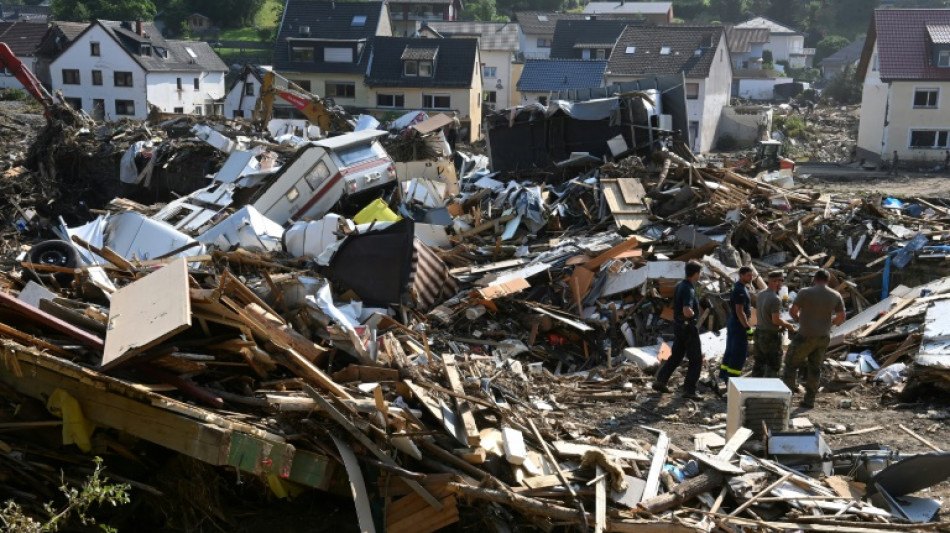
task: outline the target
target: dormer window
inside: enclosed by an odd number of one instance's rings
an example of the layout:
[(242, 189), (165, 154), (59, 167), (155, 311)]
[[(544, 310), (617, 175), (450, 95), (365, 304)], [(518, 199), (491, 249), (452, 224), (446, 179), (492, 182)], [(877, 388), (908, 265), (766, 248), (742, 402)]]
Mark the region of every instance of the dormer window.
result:
[(142, 44), (141, 46), (140, 44), (140, 55), (149, 56), (153, 55), (152, 54), (152, 49), (151, 45), (146, 44)]
[(950, 67), (950, 50), (942, 50), (938, 52), (937, 65), (939, 67), (946, 68)]
[(407, 46), (401, 56), (404, 66), (403, 74), (407, 77), (432, 77), (434, 70), (434, 63), (438, 52), (438, 48), (413, 48)]

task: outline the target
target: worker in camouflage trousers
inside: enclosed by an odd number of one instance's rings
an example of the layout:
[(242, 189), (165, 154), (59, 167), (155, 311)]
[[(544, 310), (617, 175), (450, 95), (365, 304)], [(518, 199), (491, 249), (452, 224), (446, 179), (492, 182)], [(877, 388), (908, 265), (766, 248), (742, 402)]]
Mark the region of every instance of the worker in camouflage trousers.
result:
[(801, 406), (807, 408), (813, 408), (819, 387), (821, 367), (829, 344), (831, 326), (843, 323), (846, 317), (843, 300), (840, 293), (828, 287), (830, 275), (826, 270), (820, 268), (814, 275), (813, 286), (799, 292), (790, 310), (791, 319), (799, 322), (799, 330), (792, 338), (791, 343), (785, 358), (785, 366), (782, 379), (791, 390), (796, 391), (799, 371), (804, 372), (806, 380), (805, 393)]
[(794, 326), (790, 323), (781, 318), (782, 303), (779, 297), (779, 292), (784, 282), (784, 274), (780, 271), (769, 272), (767, 288), (756, 294), (756, 325), (754, 335), (753, 355), (754, 359), (751, 377), (778, 378), (782, 362), (782, 329), (794, 333)]

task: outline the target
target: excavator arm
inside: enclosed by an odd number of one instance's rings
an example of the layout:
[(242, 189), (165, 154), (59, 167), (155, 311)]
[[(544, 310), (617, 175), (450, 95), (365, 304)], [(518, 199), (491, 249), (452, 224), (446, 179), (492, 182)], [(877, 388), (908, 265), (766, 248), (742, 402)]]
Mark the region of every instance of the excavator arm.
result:
[(0, 66), (9, 70), (32, 96), (44, 106), (47, 115), (49, 115), (51, 107), (55, 104), (53, 97), (45, 88), (38, 79), (15, 55), (5, 43), (0, 42)]
[(278, 88), (275, 83), (278, 75), (271, 71), (263, 72), (262, 81), (262, 87), (254, 111), (254, 119), (262, 129), (268, 124), (273, 115), (273, 107), (275, 98), (279, 98), (291, 104), (297, 109), (313, 124), (317, 125), (323, 132), (347, 132), (353, 130), (353, 126), (347, 113), (341, 108), (337, 106), (328, 106), (327, 101), (306, 91), (287, 80), (288, 88)]

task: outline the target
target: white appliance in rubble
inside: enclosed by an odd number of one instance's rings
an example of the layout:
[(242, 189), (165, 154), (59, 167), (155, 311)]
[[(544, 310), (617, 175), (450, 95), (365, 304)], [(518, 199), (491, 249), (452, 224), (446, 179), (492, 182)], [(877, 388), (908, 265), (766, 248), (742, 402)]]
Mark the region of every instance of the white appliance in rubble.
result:
[(792, 393), (781, 379), (774, 378), (731, 378), (728, 383), (727, 404), (727, 440), (741, 427), (745, 427), (753, 431), (754, 435), (761, 437), (763, 433), (763, 421), (771, 432), (785, 431), (788, 427)]

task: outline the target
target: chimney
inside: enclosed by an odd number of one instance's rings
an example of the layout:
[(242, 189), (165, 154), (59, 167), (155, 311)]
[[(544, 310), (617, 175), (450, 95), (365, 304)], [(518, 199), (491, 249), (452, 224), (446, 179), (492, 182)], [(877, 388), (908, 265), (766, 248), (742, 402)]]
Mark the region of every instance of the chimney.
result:
[(144, 36), (144, 32), (143, 23), (141, 20), (136, 20), (135, 23), (135, 32), (140, 36)]
[(625, 0), (620, 0), (620, 4), (622, 7), (625, 3)]

